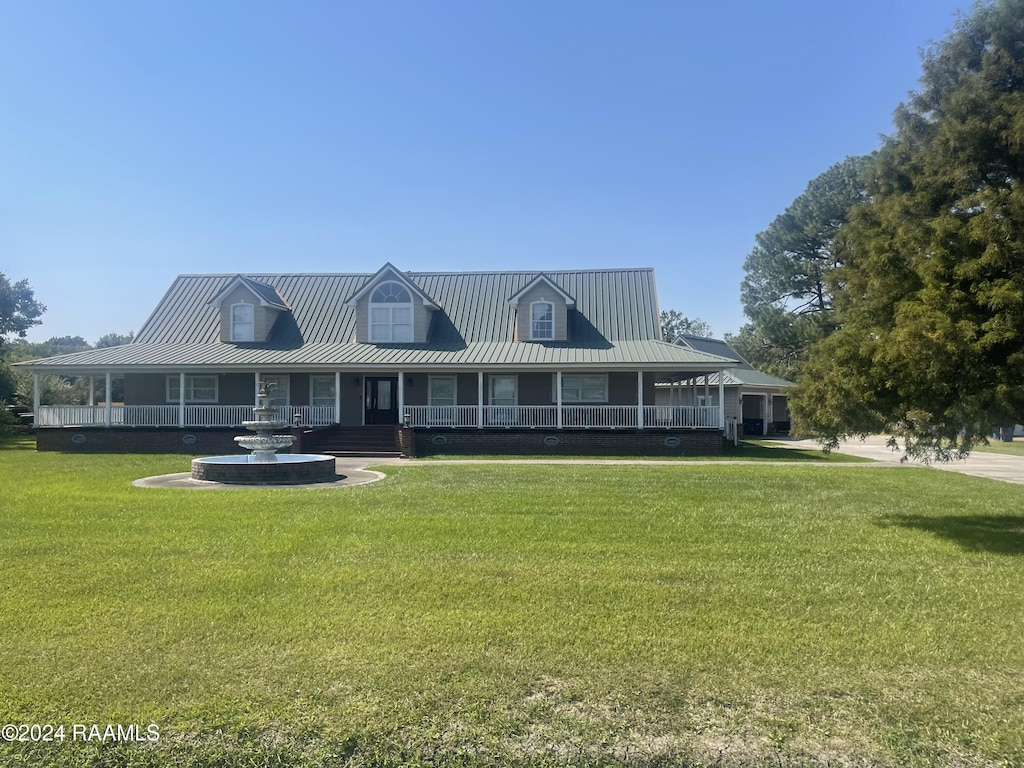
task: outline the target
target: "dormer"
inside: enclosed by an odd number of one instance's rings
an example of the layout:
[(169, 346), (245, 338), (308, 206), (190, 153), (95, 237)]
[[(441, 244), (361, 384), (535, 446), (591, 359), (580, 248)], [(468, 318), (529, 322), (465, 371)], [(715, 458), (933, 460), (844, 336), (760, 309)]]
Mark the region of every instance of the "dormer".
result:
[(386, 263), (363, 287), (349, 298), (346, 305), (356, 309), (356, 343), (393, 344), (426, 343), (432, 312), (440, 308), (420, 288), (390, 263)]
[(237, 274), (207, 305), (218, 309), (220, 313), (220, 341), (227, 343), (265, 343), (280, 313), (291, 310), (273, 287)]
[(509, 303), (516, 309), (514, 337), (516, 341), (527, 342), (563, 342), (568, 340), (568, 309), (575, 306), (575, 300), (548, 277), (541, 273), (509, 299)]

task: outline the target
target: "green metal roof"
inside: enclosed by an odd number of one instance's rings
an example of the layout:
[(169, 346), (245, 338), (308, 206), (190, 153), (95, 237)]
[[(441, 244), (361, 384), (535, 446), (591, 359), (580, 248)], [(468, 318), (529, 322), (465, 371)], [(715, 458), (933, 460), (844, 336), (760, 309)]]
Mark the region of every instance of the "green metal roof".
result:
[(538, 272), (405, 272), (401, 273), (441, 308), (433, 313), (428, 344), (355, 344), (356, 310), (345, 303), (375, 276), (370, 274), (246, 274), (244, 278), (264, 286), (291, 309), (280, 315), (266, 343), (242, 344), (220, 342), (220, 312), (208, 304), (239, 275), (182, 275), (177, 277), (130, 344), (28, 362), (25, 367), (41, 370), (82, 371), (145, 369), (253, 369), (328, 370), (341, 367), (397, 369), (427, 366), (435, 368), (518, 368), (587, 367), (600, 370), (641, 366), (649, 370), (716, 370), (735, 364), (732, 358), (661, 341), (653, 271), (649, 269), (545, 271), (544, 276), (576, 301), (569, 311), (569, 342), (513, 342), (515, 307), (508, 301), (538, 276)]
[[(723, 340), (687, 335), (683, 335), (673, 344), (706, 353), (737, 360), (737, 365), (725, 371), (724, 385), (776, 388), (791, 388), (797, 385), (793, 382), (758, 371)], [(709, 378), (710, 385), (718, 386), (718, 374), (712, 374)]]

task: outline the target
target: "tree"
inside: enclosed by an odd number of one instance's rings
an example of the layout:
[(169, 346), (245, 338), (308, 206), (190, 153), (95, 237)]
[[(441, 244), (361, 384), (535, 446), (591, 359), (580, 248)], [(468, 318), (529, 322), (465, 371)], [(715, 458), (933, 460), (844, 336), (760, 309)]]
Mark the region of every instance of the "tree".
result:
[(807, 349), (835, 329), (832, 290), (826, 277), (839, 263), (837, 239), (852, 207), (866, 201), (865, 170), (871, 164), (872, 156), (846, 157), (809, 183), (805, 191), (756, 238), (756, 245), (744, 263), (745, 277), (741, 285), (741, 301), (750, 322), (728, 340), (743, 356), (758, 368), (786, 378), (797, 377)]
[(14, 334), (23, 338), (29, 328), (40, 322), (39, 317), (45, 310), (44, 306), (36, 301), (33, 292), (25, 280), (12, 284), (4, 272), (0, 272), (0, 406), (13, 401), (17, 387), (17, 377), (5, 359), (6, 337), (10, 334)]
[(671, 343), (683, 335), (690, 335), (709, 338), (713, 335), (709, 324), (698, 318), (689, 318), (674, 310), (665, 310), (660, 313), (660, 324), (664, 341)]
[(1002, 0), (978, 4), (971, 16), (960, 19), (950, 35), (924, 52), (921, 89), (895, 112), (895, 134), (885, 141), (871, 169), (870, 201), (854, 210), (842, 238), (842, 264), (830, 277), (839, 329), (814, 347), (791, 402), (796, 428), (821, 436), (828, 446), (843, 437), (881, 431), (902, 439), (908, 455), (942, 459), (963, 455), (999, 425), (1022, 421), (1024, 410), (1024, 26), (1024, 0)]
[(134, 338), (134, 332), (129, 330), (128, 334), (108, 333), (101, 337), (95, 344), (96, 349), (118, 346), (130, 343)]
[(45, 312), (45, 306), (36, 301), (32, 290), (25, 279), (12, 284), (4, 272), (0, 272), (0, 345), (4, 341), (6, 336), (13, 334), (23, 338), (29, 328), (41, 322), (38, 318)]

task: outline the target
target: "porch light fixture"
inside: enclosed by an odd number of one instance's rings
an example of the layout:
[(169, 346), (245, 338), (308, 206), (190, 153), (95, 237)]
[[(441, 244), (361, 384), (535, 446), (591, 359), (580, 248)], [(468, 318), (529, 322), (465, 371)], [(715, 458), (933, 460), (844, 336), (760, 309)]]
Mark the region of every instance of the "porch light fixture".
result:
[(361, 384), (361, 378), (359, 377), (355, 377), (353, 381), (354, 385), (354, 386), (359, 387)]

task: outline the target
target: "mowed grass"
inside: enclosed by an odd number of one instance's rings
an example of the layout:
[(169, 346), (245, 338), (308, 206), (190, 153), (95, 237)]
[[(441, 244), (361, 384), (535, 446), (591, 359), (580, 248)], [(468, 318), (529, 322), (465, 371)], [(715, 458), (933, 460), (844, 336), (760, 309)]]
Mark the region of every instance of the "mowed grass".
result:
[[(171, 456), (67, 456), (9, 447), (0, 454), (0, 722), (66, 724), (66, 742), (0, 744), (0, 765), (128, 766), (183, 765), (410, 765), (1007, 766), (1024, 764), (1024, 488), (929, 469), (858, 466), (399, 466), (378, 484), (329, 490), (172, 491), (131, 487), (136, 477), (186, 470), (188, 458)], [(156, 743), (70, 743), (73, 723), (159, 725)]]
[[(835, 463), (858, 463), (871, 462), (871, 459), (835, 452), (802, 448), (790, 448), (778, 440), (745, 440), (736, 445), (726, 444), (721, 454), (715, 455), (694, 454), (655, 456), (591, 455), (537, 454), (516, 454), (505, 457), (511, 460), (542, 460), (554, 463), (579, 460), (602, 462), (662, 462), (666, 461), (695, 462), (722, 461), (822, 462)], [(416, 458), (425, 461), (483, 461), (490, 462), (503, 458), (490, 454), (437, 453)]]
[(1010, 442), (1004, 442), (998, 439), (990, 438), (988, 446), (979, 444), (974, 449), (978, 451), (1020, 456), (1024, 456), (1024, 439), (1020, 438), (1016, 438)]

